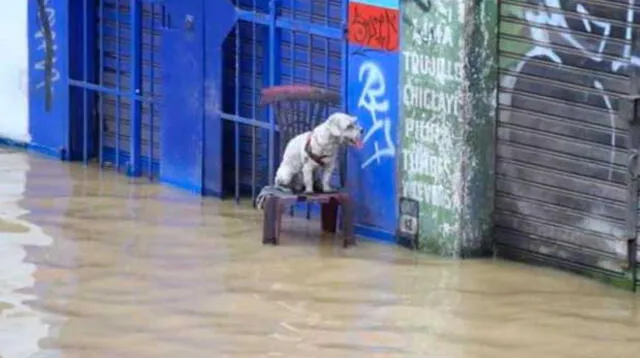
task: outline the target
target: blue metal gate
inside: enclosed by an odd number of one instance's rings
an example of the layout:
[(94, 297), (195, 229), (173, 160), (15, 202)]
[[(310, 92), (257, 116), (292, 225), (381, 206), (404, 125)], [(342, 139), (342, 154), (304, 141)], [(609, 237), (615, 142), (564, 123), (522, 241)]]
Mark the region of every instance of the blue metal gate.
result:
[(148, 98), (142, 102), (139, 108), (135, 108), (130, 96), (121, 97), (111, 94), (104, 94), (100, 100), (100, 107), (97, 113), (102, 124), (101, 139), (104, 160), (112, 162), (119, 169), (121, 163), (129, 162), (132, 151), (139, 151), (147, 172), (152, 173), (156, 172), (160, 155), (159, 140), (160, 115), (153, 102), (159, 102), (162, 79), (160, 56), (161, 33), (162, 7), (152, 3), (143, 3), (137, 6), (134, 13), (128, 1), (116, 0), (102, 0), (105, 6), (98, 6), (98, 23), (101, 41), (99, 47), (101, 64), (98, 69), (103, 85), (129, 93), (134, 83), (140, 83), (141, 92), (132, 91), (137, 95)]
[(123, 168), (129, 175), (138, 176), (144, 172), (151, 176), (158, 172), (159, 158), (159, 140), (160, 116), (156, 106), (160, 98), (161, 78), (161, 63), (159, 53), (163, 7), (151, 0), (72, 0), (81, 17), (81, 21), (70, 21), (70, 30), (81, 44), (74, 44), (70, 58), (71, 114), (71, 151), (76, 154), (70, 157), (81, 158), (86, 163), (96, 156), (101, 166), (113, 166), (119, 171)]
[[(281, 84), (306, 84), (333, 90), (346, 96), (347, 60), (346, 26), (347, 0), (235, 0), (238, 21), (224, 44), (224, 64), (222, 110), (222, 117), (226, 122), (223, 128), (223, 146), (224, 168), (228, 168), (223, 179), (225, 193), (232, 194), (238, 201), (241, 195), (250, 193), (253, 199), (258, 189), (273, 180), (274, 170), (279, 160), (277, 131), (272, 112), (258, 107), (260, 88)], [(344, 100), (340, 109), (347, 108)]]

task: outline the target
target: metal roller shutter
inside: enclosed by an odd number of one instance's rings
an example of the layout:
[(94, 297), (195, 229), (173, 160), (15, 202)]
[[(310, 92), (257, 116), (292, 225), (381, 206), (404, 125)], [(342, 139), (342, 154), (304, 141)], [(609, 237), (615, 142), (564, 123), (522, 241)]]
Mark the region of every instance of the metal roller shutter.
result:
[(638, 9), (625, 0), (594, 1), (554, 0), (506, 0), (500, 2), (499, 49), (500, 91), (497, 136), (495, 221), (495, 245), (499, 255), (532, 261), (548, 263), (584, 273), (589, 273), (614, 280), (626, 277), (627, 244), (624, 235), (627, 195), (626, 175), (628, 124), (617, 118), (620, 96), (629, 93), (629, 55), (633, 19), (639, 19)]
[[(148, 103), (142, 103), (142, 138), (141, 142), (143, 163), (143, 170), (147, 170), (149, 154), (152, 150), (154, 165), (158, 164), (160, 153), (160, 110), (158, 104), (161, 98), (162, 77), (160, 45), (161, 47), (161, 34), (162, 6), (142, 1), (142, 67), (141, 71), (143, 85), (141, 96), (146, 97), (152, 97), (156, 103), (153, 107)], [(121, 92), (126, 93), (130, 90), (131, 58), (130, 48), (131, 42), (130, 0), (103, 0), (104, 4), (104, 46), (105, 54), (102, 68), (105, 86), (112, 88), (119, 88)], [(129, 154), (130, 146), (131, 101), (127, 95), (121, 96), (119, 105), (115, 95), (103, 95), (104, 127), (103, 125), (105, 158), (109, 161), (115, 161), (116, 148), (119, 146), (121, 160), (119, 165), (124, 165)], [(118, 120), (118, 105), (120, 115)]]

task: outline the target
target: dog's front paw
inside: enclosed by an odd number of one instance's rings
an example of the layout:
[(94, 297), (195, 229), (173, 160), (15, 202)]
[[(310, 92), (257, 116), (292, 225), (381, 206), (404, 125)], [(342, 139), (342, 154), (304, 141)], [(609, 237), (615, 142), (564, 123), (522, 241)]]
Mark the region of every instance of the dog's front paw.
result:
[(329, 185), (323, 185), (322, 187), (322, 191), (325, 193), (334, 192), (335, 190), (334, 188)]
[(304, 193), (307, 194), (312, 194), (314, 193), (314, 189), (313, 185), (305, 185), (304, 188)]

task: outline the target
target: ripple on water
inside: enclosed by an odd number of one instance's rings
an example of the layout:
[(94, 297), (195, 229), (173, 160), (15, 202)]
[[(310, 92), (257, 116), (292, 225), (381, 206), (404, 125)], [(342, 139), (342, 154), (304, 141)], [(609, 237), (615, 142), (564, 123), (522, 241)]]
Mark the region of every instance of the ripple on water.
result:
[(16, 222), (0, 218), (0, 233), (25, 233), (29, 232), (29, 227), (23, 224)]

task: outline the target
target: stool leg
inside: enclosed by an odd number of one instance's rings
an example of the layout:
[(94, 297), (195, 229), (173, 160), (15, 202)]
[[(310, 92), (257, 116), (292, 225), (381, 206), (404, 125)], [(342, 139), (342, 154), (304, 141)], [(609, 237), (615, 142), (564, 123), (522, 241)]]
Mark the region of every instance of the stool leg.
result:
[(321, 204), (321, 211), (322, 231), (330, 233), (336, 233), (337, 229), (338, 207), (338, 201), (333, 198), (330, 198), (329, 202)]
[(265, 199), (263, 211), (264, 209), (263, 220), (263, 244), (277, 244), (277, 225), (278, 217), (277, 212), (278, 202), (277, 198), (273, 197), (269, 197)]
[(342, 227), (344, 239), (343, 245), (346, 249), (348, 246), (356, 244), (356, 240), (354, 232), (354, 206), (352, 200), (349, 198), (343, 198), (341, 201), (341, 217)]
[(283, 204), (280, 199), (276, 198), (275, 203), (275, 214), (276, 212), (275, 221), (275, 234), (273, 242), (274, 245), (279, 245), (280, 239), (279, 241), (281, 230), (282, 217), (285, 210), (285, 208)]

